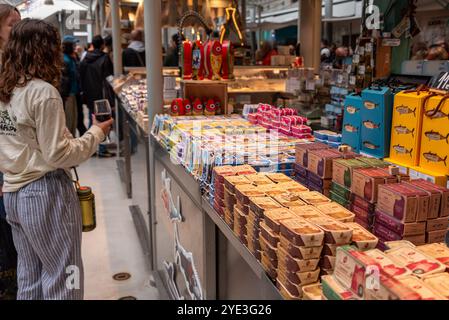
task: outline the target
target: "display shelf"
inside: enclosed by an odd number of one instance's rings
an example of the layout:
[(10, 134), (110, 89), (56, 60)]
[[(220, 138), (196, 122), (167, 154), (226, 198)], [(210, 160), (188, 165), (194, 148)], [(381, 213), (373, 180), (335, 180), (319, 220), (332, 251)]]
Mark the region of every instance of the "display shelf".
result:
[(154, 154), (157, 159), (162, 163), (163, 163), (165, 168), (168, 172), (184, 191), (198, 207), (201, 207), (202, 199), (199, 184), (193, 177), (193, 176), (186, 171), (185, 168), (180, 165), (174, 164), (171, 159), (169, 154), (167, 152), (153, 136), (150, 137), (155, 147)]
[(244, 244), (243, 244), (210, 204), (206, 196), (202, 196), (202, 207), (221, 232), (245, 261), (252, 270), (260, 280), (271, 284), (271, 289), (269, 294), (271, 298), (276, 299), (283, 299), (275, 285), (267, 275), (262, 266)]
[(234, 233), (220, 216), (210, 204), (205, 195), (202, 199), (202, 206), (205, 211), (217, 226), (243, 258), (248, 264), (256, 275), (261, 279), (262, 277), (266, 276), (266, 274), (262, 267), (252, 253), (245, 247)]

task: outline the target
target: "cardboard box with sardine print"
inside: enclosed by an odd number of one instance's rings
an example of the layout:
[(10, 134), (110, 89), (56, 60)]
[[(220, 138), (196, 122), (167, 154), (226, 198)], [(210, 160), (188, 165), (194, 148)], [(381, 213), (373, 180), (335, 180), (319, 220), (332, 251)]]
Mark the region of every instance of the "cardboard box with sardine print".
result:
[(437, 96), (431, 97), (426, 104), (423, 119), (421, 134), (420, 162), (418, 166), (436, 173), (436, 174), (449, 175), (449, 96)]
[(391, 134), (390, 153), (390, 158), (393, 162), (406, 167), (415, 166), (419, 164), (419, 153), (423, 113), (423, 106), (431, 96), (430, 92), (422, 91), (403, 91), (395, 95), (394, 100)]
[(361, 111), (363, 104), (361, 96), (356, 94), (352, 94), (346, 97), (344, 107), (344, 113), (342, 129), (342, 144), (350, 146), (355, 152), (359, 152), (360, 148), (360, 142), (361, 120)]
[(361, 113), (361, 145), (360, 150), (365, 154), (378, 158), (382, 158), (387, 157), (390, 149), (391, 120), (392, 116), (393, 94), (390, 88), (386, 87), (375, 87), (362, 90), (362, 95), (363, 105)]

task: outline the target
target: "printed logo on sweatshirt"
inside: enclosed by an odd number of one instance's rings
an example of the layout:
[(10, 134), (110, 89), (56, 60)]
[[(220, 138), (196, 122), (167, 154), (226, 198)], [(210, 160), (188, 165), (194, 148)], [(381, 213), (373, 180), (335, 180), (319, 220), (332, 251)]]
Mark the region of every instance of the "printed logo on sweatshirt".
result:
[(9, 114), (10, 113), (6, 110), (2, 111), (0, 111), (0, 135), (15, 136), (17, 135), (17, 129), (13, 120)]

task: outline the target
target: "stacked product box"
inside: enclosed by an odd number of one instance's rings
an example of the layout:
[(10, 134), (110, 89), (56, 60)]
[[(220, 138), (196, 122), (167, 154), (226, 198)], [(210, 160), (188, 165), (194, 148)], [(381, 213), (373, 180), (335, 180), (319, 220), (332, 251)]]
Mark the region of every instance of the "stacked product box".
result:
[[(375, 300), (413, 300), (420, 299), (420, 296), (413, 290), (396, 278), (387, 273), (378, 261), (370, 255), (369, 251), (361, 252), (356, 248), (352, 246), (345, 246), (337, 248), (335, 272), (332, 277), (323, 278), (323, 292), (328, 299), (352, 299)], [(343, 296), (335, 292), (336, 287), (342, 292), (346, 292)], [(369, 285), (376, 282), (376, 286)]]
[(380, 237), (383, 242), (398, 240), (407, 240), (416, 245), (438, 242), (444, 242), (446, 236), (449, 223), (447, 213), (441, 210), (441, 200), (446, 190), (446, 198), (449, 190), (434, 185), (423, 180), (413, 181), (409, 182), (385, 185), (380, 185), (379, 187), (375, 218), (375, 234)]
[(422, 251), (415, 247), (405, 245), (393, 248), (386, 251), (386, 255), (395, 261), (396, 261), (411, 271), (413, 275), (423, 279), (428, 276), (445, 272), (447, 266), (433, 258)]
[(426, 243), (444, 242), (447, 232), (449, 224), (449, 189), (434, 184), (422, 179), (412, 180), (409, 183), (414, 186), (425, 192), (429, 195), (430, 200), (425, 232), (426, 234)]
[(382, 87), (378, 88), (369, 88), (362, 91), (362, 96), (363, 104), (361, 112), (361, 140), (360, 149), (362, 153), (378, 158), (383, 158), (388, 156), (390, 145), (390, 138), (393, 98), (393, 94), (390, 88), (386, 87)]
[(314, 142), (316, 143), (304, 143), (296, 145), (295, 160), (295, 176), (298, 181), (304, 185), (307, 185), (308, 181), (308, 167), (309, 151), (315, 150), (319, 150), (330, 149), (326, 144), (320, 143)]
[(320, 143), (327, 144), (330, 148), (337, 149), (341, 146), (342, 135), (328, 130), (317, 130), (319, 131), (314, 131), (314, 133), (315, 141)]
[(251, 197), (250, 200), (250, 209), (248, 214), (246, 217), (246, 227), (247, 233), (246, 237), (249, 251), (260, 261), (268, 261), (267, 265), (273, 266), (275, 269), (277, 266), (277, 260), (269, 257), (261, 251), (259, 236), (263, 230), (264, 213), (266, 210), (279, 209), (283, 207), (271, 197)]
[(320, 259), (319, 259), (323, 248), (324, 232), (320, 228), (300, 217), (296, 217), (291, 219), (285, 219), (277, 222), (267, 218), (267, 227), (274, 231), (273, 232), (279, 231), (279, 243), (277, 247), (278, 265), (278, 269), (277, 286), (283, 296), (292, 299), (300, 299), (303, 294), (303, 286), (318, 282), (320, 271), (318, 266)]
[[(336, 249), (339, 245), (349, 244), (352, 240), (352, 228), (324, 213), (317, 208), (331, 202), (324, 202), (323, 198), (323, 202), (314, 204), (318, 207), (311, 206), (296, 208), (292, 210), (295, 214), (322, 229), (325, 234), (325, 240), (323, 244), (323, 248), (320, 259), (321, 275), (327, 275), (332, 273), (334, 269)], [(351, 217), (346, 219), (351, 220)]]
[(332, 184), (330, 194), (331, 199), (339, 203), (347, 208), (350, 208), (351, 200), (351, 191), (353, 170), (359, 168), (368, 168), (372, 166), (357, 159), (339, 159), (333, 161), (332, 180)]
[[(223, 166), (214, 168), (214, 196), (213, 207), (219, 214), (223, 218), (225, 218), (225, 184), (224, 186), (225, 177), (235, 175), (234, 167), (230, 166)], [(228, 211), (228, 219), (230, 217)]]
[(361, 112), (363, 105), (363, 101), (361, 96), (356, 94), (352, 94), (347, 96), (345, 101), (344, 110), (343, 122), (342, 129), (342, 144), (349, 146), (356, 152), (360, 152), (361, 122)]
[(322, 126), (335, 128), (336, 132), (341, 130), (341, 120), (343, 112), (344, 99), (348, 92), (347, 88), (336, 87), (338, 86), (333, 86), (330, 88), (331, 102), (325, 105), (325, 115), (321, 117), (321, 122)]
[(367, 229), (371, 231), (374, 221), (375, 205), (377, 201), (378, 186), (384, 184), (397, 182), (397, 178), (391, 175), (386, 171), (379, 168), (357, 168), (353, 170), (351, 188), (352, 196), (352, 212), (354, 212), (356, 216), (355, 221)]
[(241, 185), (248, 185), (249, 181), (244, 174), (236, 176), (226, 176), (224, 179), (224, 198), (225, 210), (224, 208), (225, 216), (225, 220), (228, 225), (232, 230), (234, 227), (234, 206), (237, 201), (235, 193), (236, 193), (236, 186)]
[(308, 171), (307, 182), (308, 189), (320, 192), (326, 195), (326, 196), (330, 196), (330, 189), (332, 181), (332, 163), (334, 159), (338, 159), (342, 157), (342, 155), (340, 152), (329, 149), (327, 150), (313, 150), (308, 152), (308, 165), (307, 167)]
[(311, 144), (298, 144), (296, 147), (296, 162), (295, 166), (296, 178), (300, 183), (302, 183), (312, 190), (320, 192), (329, 197), (331, 196), (330, 192), (332, 181), (333, 160), (342, 158), (349, 159), (360, 156), (352, 152), (341, 152), (331, 149), (326, 149), (326, 145), (319, 143), (315, 143)]
[(428, 99), (425, 108), (421, 133), (420, 155), (419, 162), (420, 167), (436, 174), (449, 175), (449, 117), (447, 116), (449, 113), (449, 101), (446, 96), (441, 96), (437, 95)]
[(306, 220), (320, 227), (324, 231), (325, 235), (324, 246), (320, 261), (321, 273), (323, 275), (328, 275), (333, 273), (335, 268), (335, 264), (336, 258), (335, 251), (338, 247), (343, 245), (350, 244), (352, 240), (353, 229), (344, 223), (338, 221), (327, 216), (322, 216), (320, 217), (310, 218)]
[(248, 121), (254, 124), (258, 124), (269, 130), (277, 131), (288, 136), (293, 136), (302, 139), (312, 139), (312, 129), (307, 125), (308, 119), (297, 115), (297, 110), (290, 108), (278, 108), (270, 105), (260, 104), (256, 112), (248, 114)]
[(249, 212), (250, 197), (263, 197), (266, 195), (255, 186), (251, 184), (244, 184), (242, 185), (237, 185), (235, 189), (236, 191), (236, 203), (234, 206), (234, 232), (239, 238), (244, 245), (248, 246), (247, 235), (247, 220)]
[[(360, 252), (352, 247), (342, 247), (337, 250), (336, 270), (333, 276), (322, 277), (323, 296), (330, 300), (347, 300), (351, 299), (380, 300), (447, 300), (449, 295), (448, 286), (449, 274), (443, 272), (444, 268), (439, 262), (412, 245), (399, 244), (385, 253), (376, 249)], [(440, 248), (432, 248), (430, 252), (440, 251)], [(376, 284), (374, 287), (368, 284)]]
[(449, 272), (449, 249), (446, 244), (438, 243), (434, 243), (432, 244), (428, 244), (420, 246), (417, 247), (418, 250), (438, 261), (446, 266), (446, 272)]
[(396, 94), (394, 100), (391, 135), (390, 154), (388, 161), (404, 167), (412, 167), (419, 165), (419, 152), (421, 140), (421, 131), (423, 119), (423, 107), (431, 96), (431, 92), (419, 91), (403, 91)]

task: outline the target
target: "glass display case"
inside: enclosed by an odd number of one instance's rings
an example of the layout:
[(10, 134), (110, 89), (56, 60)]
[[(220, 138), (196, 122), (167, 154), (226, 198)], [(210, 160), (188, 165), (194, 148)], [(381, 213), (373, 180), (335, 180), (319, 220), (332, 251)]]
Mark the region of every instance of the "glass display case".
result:
[(234, 69), (235, 80), (228, 83), (228, 93), (234, 93), (232, 94), (241, 93), (278, 93), (285, 92), (285, 87), (288, 74), (288, 67), (254, 66), (236, 66)]

